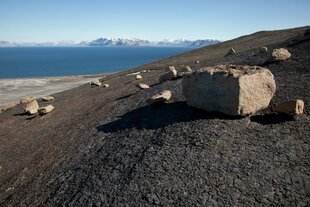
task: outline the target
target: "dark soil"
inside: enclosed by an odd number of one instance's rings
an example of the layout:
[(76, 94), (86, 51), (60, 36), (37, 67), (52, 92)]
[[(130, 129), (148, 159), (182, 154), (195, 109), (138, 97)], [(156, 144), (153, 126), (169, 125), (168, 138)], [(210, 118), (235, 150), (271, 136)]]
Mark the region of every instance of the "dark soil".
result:
[[(53, 112), (44, 116), (24, 116), (21, 105), (0, 115), (0, 206), (190, 206), (310, 206), (310, 64), (310, 36), (303, 36), (304, 30), (287, 30), (280, 32), (283, 42), (275, 41), (267, 35), (264, 43), (260, 38), (260, 33), (245, 37), (247, 41), (269, 46), (269, 53), (259, 53), (259, 47), (248, 48), (228, 56), (224, 53), (200, 65), (237, 64), (259, 65), (269, 68), (276, 78), (277, 91), (268, 108), (250, 117), (232, 117), (215, 112), (211, 113), (187, 106), (182, 93), (181, 86), (182, 78), (158, 84), (158, 76), (164, 72), (164, 68), (146, 73), (142, 73), (143, 80), (139, 81), (151, 85), (151, 89), (141, 90), (136, 87), (135, 76), (128, 76), (129, 71), (107, 76), (103, 81), (110, 84), (109, 88), (90, 87), (86, 85), (56, 94), (52, 104), (56, 107)], [(285, 116), (274, 112), (275, 105), (282, 100), (301, 98), (305, 103), (305, 114), (297, 117)], [(173, 97), (168, 103), (156, 106), (148, 106), (144, 100), (164, 89), (172, 90)], [(285, 47), (293, 54), (291, 60), (280, 62), (269, 62), (272, 48)], [(160, 63), (153, 63), (154, 68), (178, 61), (178, 55), (172, 62)], [(238, 45), (244, 41), (240, 38), (228, 43)], [(193, 58), (181, 63), (191, 64), (197, 58)]]

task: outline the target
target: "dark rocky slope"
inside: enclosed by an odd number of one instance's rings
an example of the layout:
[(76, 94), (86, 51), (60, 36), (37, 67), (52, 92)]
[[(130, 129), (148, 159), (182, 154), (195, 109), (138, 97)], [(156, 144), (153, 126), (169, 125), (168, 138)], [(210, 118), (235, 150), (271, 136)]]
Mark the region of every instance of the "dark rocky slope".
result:
[[(305, 206), (310, 205), (310, 175), (309, 171), (310, 145), (310, 55), (310, 37), (302, 36), (304, 27), (293, 30), (279, 31), (265, 36), (260, 33), (194, 51), (184, 55), (154, 63), (144, 67), (157, 69), (171, 63), (189, 64), (202, 57), (194, 55), (197, 51), (209, 53), (215, 48), (223, 48), (218, 56), (200, 65), (211, 65), (229, 63), (240, 64), (261, 65), (270, 69), (275, 76), (277, 86), (277, 90), (269, 108), (253, 116), (244, 118), (231, 117), (216, 113), (210, 113), (186, 106), (181, 89), (181, 79), (158, 84), (158, 77), (165, 70), (157, 70), (142, 74), (143, 82), (153, 86), (147, 90), (140, 90), (134, 86), (137, 82), (133, 76), (126, 76), (126, 72), (108, 76), (103, 80), (110, 84), (109, 88), (92, 88), (86, 85), (61, 93), (55, 94), (54, 111), (46, 116), (38, 117), (30, 117), (22, 115), (21, 105), (0, 115), (0, 206), (201, 206)], [(292, 98), (302, 98), (305, 102), (305, 114), (295, 118), (274, 114), (275, 103)], [(268, 54), (259, 53), (259, 47), (268, 45), (269, 49), (285, 46), (292, 54), (291, 60), (277, 63), (268, 62)], [(144, 101), (155, 93), (168, 88), (174, 95), (169, 103), (156, 107), (150, 107)], [(243, 47), (239, 43), (245, 41), (247, 46), (230, 56), (225, 56), (226, 51), (225, 43), (234, 48)]]

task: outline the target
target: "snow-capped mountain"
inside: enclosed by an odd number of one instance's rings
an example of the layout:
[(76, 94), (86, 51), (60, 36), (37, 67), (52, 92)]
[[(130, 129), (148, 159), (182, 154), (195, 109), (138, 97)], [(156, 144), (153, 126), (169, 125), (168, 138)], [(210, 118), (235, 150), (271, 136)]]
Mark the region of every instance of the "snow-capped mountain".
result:
[(21, 43), (5, 41), (0, 41), (0, 47), (190, 47), (197, 48), (213, 44), (220, 42), (220, 41), (212, 39), (196, 40), (195, 41), (182, 39), (174, 40), (151, 41), (134, 38), (130, 39), (113, 38), (107, 39), (109, 38), (101, 38), (91, 41), (83, 41), (79, 42), (75, 41), (69, 41), (47, 42), (39, 42), (41, 43), (33, 42), (25, 42)]
[(214, 44), (220, 42), (217, 40), (209, 39), (192, 41), (183, 39), (173, 40), (152, 41), (137, 39), (136, 38), (132, 39), (122, 39), (118, 38), (116, 39), (112, 38), (110, 39), (104, 38), (100, 38), (98, 39), (90, 42), (88, 46), (104, 47), (119, 46), (127, 46), (125, 47), (132, 46), (139, 46), (144, 47), (142, 46), (157, 47), (195, 47), (193, 48), (202, 47), (208, 45)]

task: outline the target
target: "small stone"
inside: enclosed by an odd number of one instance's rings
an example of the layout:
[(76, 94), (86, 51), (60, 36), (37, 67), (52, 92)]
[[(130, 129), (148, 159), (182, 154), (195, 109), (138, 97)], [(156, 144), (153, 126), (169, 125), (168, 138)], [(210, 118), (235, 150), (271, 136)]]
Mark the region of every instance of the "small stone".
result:
[(152, 104), (158, 103), (162, 103), (170, 100), (172, 95), (171, 92), (172, 91), (166, 90), (163, 91), (153, 96), (149, 99), (148, 98), (147, 103)]
[(266, 47), (261, 47), (260, 50), (261, 53), (267, 53), (268, 52), (268, 48)]
[(42, 101), (49, 101), (54, 100), (54, 97), (52, 96), (45, 96), (41, 98), (44, 100)]
[(276, 107), (276, 111), (280, 113), (282, 113), (290, 115), (298, 115), (303, 114), (304, 106), (304, 101), (299, 99), (295, 99), (297, 100), (290, 100), (279, 103)]
[(40, 115), (44, 115), (50, 112), (54, 109), (54, 106), (50, 105), (44, 107), (40, 107), (38, 110), (38, 112)]
[(288, 53), (290, 52), (286, 49), (282, 48), (278, 49), (274, 49), (272, 53), (272, 57), (274, 61), (280, 61), (287, 60), (291, 57), (291, 53)]
[(28, 103), (23, 107), (26, 113), (27, 113), (31, 115), (37, 113), (37, 112), (39, 108), (38, 102), (35, 100), (32, 101)]
[(96, 81), (91, 81), (90, 84), (96, 86), (101, 86), (102, 85), (100, 81), (98, 80), (94, 80)]
[(170, 66), (168, 69), (168, 72), (167, 72), (159, 77), (159, 82), (163, 82), (169, 80), (171, 80), (177, 77), (177, 71), (174, 66)]
[(196, 60), (195, 63), (198, 64), (201, 62), (198, 60)]
[(145, 73), (149, 71), (147, 70), (141, 70), (141, 73)]
[(142, 76), (138, 74), (137, 76), (136, 74), (136, 80), (141, 80), (142, 78)]
[(6, 104), (5, 107), (4, 105), (1, 111), (6, 111), (13, 108), (18, 104), (16, 103), (8, 103), (10, 104)]
[(229, 54), (235, 54), (236, 53), (234, 49), (235, 48), (231, 48), (229, 52)]
[(30, 102), (37, 99), (36, 98), (35, 96), (30, 96), (32, 97), (27, 97), (20, 99), (20, 102), (21, 104), (25, 104)]
[(105, 88), (107, 88), (111, 85), (107, 84), (103, 84), (104, 89)]
[(151, 88), (146, 84), (142, 83), (138, 83), (136, 86), (142, 89), (146, 89)]

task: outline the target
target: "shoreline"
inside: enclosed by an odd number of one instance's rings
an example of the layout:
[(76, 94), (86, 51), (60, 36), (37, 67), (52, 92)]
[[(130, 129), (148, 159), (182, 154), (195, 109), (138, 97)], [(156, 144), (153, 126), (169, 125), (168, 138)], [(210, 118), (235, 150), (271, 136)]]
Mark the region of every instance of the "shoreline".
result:
[(0, 108), (5, 105), (9, 103), (18, 103), (21, 98), (29, 96), (35, 96), (38, 98), (44, 96), (49, 95), (71, 89), (87, 83), (94, 80), (102, 78), (102, 77), (111, 74), (109, 73), (104, 73), (106, 74), (86, 75), (63, 76), (43, 77), (36, 77), (14, 78), (10, 78), (0, 79)]

